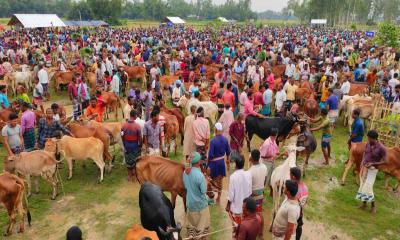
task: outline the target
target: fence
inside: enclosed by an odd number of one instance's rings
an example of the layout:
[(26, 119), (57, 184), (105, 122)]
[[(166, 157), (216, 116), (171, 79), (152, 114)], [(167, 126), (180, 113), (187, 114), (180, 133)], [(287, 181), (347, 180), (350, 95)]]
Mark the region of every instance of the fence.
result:
[(375, 129), (379, 134), (379, 141), (387, 147), (399, 147), (400, 143), (400, 136), (399, 138), (400, 130), (400, 112), (398, 111), (399, 105), (395, 104), (395, 106), (391, 103), (386, 102), (383, 98), (375, 101), (374, 106), (374, 110), (370, 127), (370, 129)]

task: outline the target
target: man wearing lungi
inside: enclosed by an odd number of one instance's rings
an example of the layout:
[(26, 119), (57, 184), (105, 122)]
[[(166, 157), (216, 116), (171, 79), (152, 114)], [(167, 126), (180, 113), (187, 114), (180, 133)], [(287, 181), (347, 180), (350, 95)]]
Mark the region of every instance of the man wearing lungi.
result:
[(225, 155), (227, 158), (227, 162), (229, 162), (230, 149), (227, 138), (222, 135), (223, 128), (221, 123), (215, 123), (215, 137), (211, 140), (210, 144), (210, 148), (208, 154), (208, 162), (207, 166), (210, 170), (210, 175), (212, 179), (213, 184), (211, 184), (217, 188), (218, 195), (216, 201), (220, 202), (221, 193), (222, 187), (222, 179), (226, 176), (225, 159)]
[(210, 128), (208, 120), (204, 118), (204, 111), (203, 107), (199, 107), (197, 110), (197, 118), (193, 121), (194, 141), (196, 147), (196, 151), (199, 152), (202, 157), (202, 160), (205, 161), (206, 159), (206, 154), (208, 147), (210, 136)]
[(361, 164), (361, 170), (360, 175), (361, 177), (360, 186), (355, 199), (362, 201), (362, 205), (359, 206), (360, 209), (366, 209), (367, 203), (371, 202), (371, 213), (376, 213), (375, 200), (373, 190), (373, 186), (375, 182), (378, 171), (377, 166), (381, 165), (386, 163), (386, 152), (385, 148), (382, 144), (378, 142), (378, 134), (375, 130), (371, 130), (367, 133), (368, 141), (366, 145), (365, 150)]
[(121, 133), (123, 141), (125, 152), (125, 160), (127, 168), (128, 174), (128, 181), (132, 181), (134, 175), (136, 160), (140, 155), (141, 151), (141, 128), (139, 124), (135, 122), (137, 115), (136, 110), (130, 110), (130, 119), (122, 125)]
[(187, 205), (186, 221), (187, 237), (190, 238), (202, 240), (208, 239), (208, 237), (206, 236), (199, 238), (198, 236), (210, 233), (209, 232), (210, 224), (210, 214), (208, 206), (208, 201), (206, 195), (207, 191), (207, 187), (205, 178), (203, 174), (200, 169), (200, 165), (201, 155), (197, 152), (193, 152), (187, 161), (187, 165), (185, 170), (183, 174), (183, 181), (186, 191), (186, 207)]
[(28, 151), (33, 151), (35, 146), (36, 141), (35, 140), (35, 129), (34, 129), (36, 122), (36, 118), (35, 113), (29, 110), (30, 106), (30, 104), (26, 102), (23, 102), (21, 108), (22, 112), (21, 123), (21, 132), (23, 137), (24, 143), (25, 151), (30, 152)]

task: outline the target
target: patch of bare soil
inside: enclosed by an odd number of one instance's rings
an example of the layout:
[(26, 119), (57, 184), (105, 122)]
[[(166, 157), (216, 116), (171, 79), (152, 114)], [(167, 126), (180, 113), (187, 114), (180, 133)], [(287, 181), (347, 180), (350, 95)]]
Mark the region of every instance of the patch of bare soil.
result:
[(317, 222), (305, 220), (304, 222), (303, 229), (302, 239), (307, 240), (318, 240), (322, 239), (327, 240), (352, 240), (352, 238), (336, 228), (329, 227), (324, 224), (319, 223)]

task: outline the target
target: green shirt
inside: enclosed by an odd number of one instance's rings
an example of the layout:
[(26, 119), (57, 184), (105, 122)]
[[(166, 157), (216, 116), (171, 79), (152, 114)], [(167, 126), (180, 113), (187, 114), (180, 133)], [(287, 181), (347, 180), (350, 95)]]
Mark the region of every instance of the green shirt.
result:
[(199, 212), (208, 207), (208, 201), (206, 195), (207, 190), (206, 181), (204, 176), (199, 168), (192, 167), (189, 174), (183, 173), (183, 182), (185, 187), (187, 191), (186, 198), (186, 204), (189, 211), (194, 212)]
[(322, 119), (322, 124), (321, 122), (322, 130), (322, 134), (325, 135), (332, 135), (332, 131), (330, 122), (328, 117), (324, 117), (326, 118)]

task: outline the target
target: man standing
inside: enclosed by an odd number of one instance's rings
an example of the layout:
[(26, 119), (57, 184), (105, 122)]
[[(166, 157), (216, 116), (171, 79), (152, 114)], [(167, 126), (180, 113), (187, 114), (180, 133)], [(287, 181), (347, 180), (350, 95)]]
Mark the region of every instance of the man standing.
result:
[(330, 144), (332, 137), (332, 131), (330, 122), (328, 116), (328, 110), (326, 109), (322, 109), (321, 112), (321, 117), (320, 117), (316, 119), (311, 119), (311, 122), (316, 122), (322, 119), (322, 121), (320, 125), (314, 128), (311, 128), (310, 131), (317, 131), (321, 129), (322, 129), (322, 132), (321, 147), (325, 161), (324, 165), (329, 165), (329, 163), (331, 148)]
[[(127, 121), (130, 119), (130, 112), (134, 109), (133, 104), (134, 106), (134, 101), (132, 96), (128, 96), (127, 99), (127, 103), (124, 107), (123, 110), (126, 122)], [(137, 113), (136, 116), (137, 118)]]
[(149, 121), (150, 117), (150, 113), (153, 102), (153, 95), (151, 89), (151, 84), (149, 83), (148, 82), (146, 90), (143, 95), (143, 104), (145, 108), (144, 113), (145, 111), (145, 121)]
[(222, 181), (226, 174), (225, 162), (224, 160), (226, 155), (227, 159), (227, 163), (229, 167), (230, 148), (227, 140), (222, 134), (223, 128), (221, 123), (215, 123), (215, 134), (214, 138), (210, 141), (210, 148), (208, 154), (208, 162), (207, 166), (210, 170), (210, 175), (213, 182), (215, 182), (214, 186), (217, 186), (217, 190), (218, 194), (217, 199), (218, 204), (220, 202), (221, 194), (223, 186), (222, 185)]
[(71, 134), (69, 130), (67, 129), (62, 125), (61, 125), (59, 121), (54, 120), (53, 114), (53, 110), (51, 108), (47, 108), (49, 109), (46, 109), (46, 113), (45, 118), (41, 118), (39, 121), (38, 128), (38, 135), (37, 144), (39, 149), (44, 149), (46, 139), (49, 138), (55, 137), (59, 131), (64, 132), (62, 133), (72, 136), (70, 137), (75, 137)]
[(357, 108), (358, 109), (353, 110), (352, 116), (354, 120), (354, 121), (351, 127), (351, 133), (350, 137), (348, 141), (348, 146), (350, 150), (350, 148), (352, 143), (361, 142), (363, 142), (362, 141), (364, 134), (364, 126), (362, 121), (360, 118), (360, 116), (361, 110)]
[(236, 224), (240, 224), (242, 219), (243, 201), (247, 198), (251, 196), (252, 182), (252, 178), (250, 172), (243, 170), (245, 162), (243, 156), (238, 156), (233, 160), (235, 161), (236, 169), (230, 177), (229, 181), (228, 200), (226, 208), (226, 211), (232, 215), (232, 217)]
[[(261, 146), (259, 150), (261, 157), (262, 162), (266, 167), (267, 169), (266, 186), (270, 186), (270, 180), (272, 173), (274, 169), (274, 162), (279, 153), (279, 149), (276, 143), (276, 139), (278, 134), (278, 129), (274, 128), (273, 128), (269, 137), (264, 142)], [(271, 188), (271, 192), (272, 194), (272, 190)]]
[(264, 91), (263, 96), (263, 103), (262, 114), (266, 116), (269, 116), (271, 113), (271, 106), (273, 94), (272, 90), (269, 87), (267, 83), (265, 86), (265, 89), (267, 90)]
[(208, 120), (204, 118), (204, 109), (200, 106), (197, 110), (197, 117), (194, 121), (193, 123), (194, 141), (197, 153), (198, 151), (202, 157), (202, 161), (206, 160), (206, 154), (208, 147), (210, 136), (210, 129)]
[(286, 88), (286, 92), (288, 105), (288, 109), (292, 108), (291, 107), (291, 106), (295, 100), (295, 93), (298, 88), (298, 86), (294, 84), (294, 80), (291, 78), (290, 78), (289, 82)]
[(45, 70), (43, 65), (42, 62), (39, 66), (38, 76), (39, 82), (42, 85), (43, 89), (43, 95), (49, 100), (50, 97), (48, 89), (48, 82), (49, 84), (48, 74), (46, 70)]
[(239, 108), (240, 113), (243, 113), (245, 108), (245, 105), (248, 100), (248, 99), (247, 95), (249, 91), (249, 87), (246, 85), (244, 88), (243, 92), (240, 95), (239, 100), (240, 106), (240, 110)]
[(328, 116), (330, 123), (331, 124), (334, 129), (335, 127), (336, 121), (339, 115), (339, 109), (338, 111), (339, 102), (339, 98), (335, 95), (333, 93), (333, 89), (330, 88), (329, 91), (329, 96), (326, 102), (326, 106), (329, 111), (328, 112)]
[(9, 108), (10, 106), (10, 104), (6, 94), (6, 86), (4, 85), (0, 85), (0, 110), (3, 109)]
[(97, 97), (92, 97), (89, 105), (86, 109), (86, 112), (85, 116), (90, 120), (94, 120), (98, 122), (103, 122), (104, 107), (102, 103), (95, 98)]
[(23, 137), (25, 150), (26, 151), (28, 152), (33, 150), (35, 146), (35, 129), (34, 129), (36, 122), (36, 118), (35, 113), (29, 110), (31, 104), (24, 102), (21, 108), (22, 112), (21, 123), (21, 133)]
[(349, 83), (350, 74), (346, 74), (344, 78), (344, 82), (342, 83), (341, 90), (343, 94), (344, 95), (348, 95), (350, 91), (350, 81)]
[(250, 198), (246, 198), (244, 201), (243, 214), (243, 218), (241, 224), (238, 226), (236, 234), (236, 240), (256, 240), (259, 235), (262, 235), (263, 229), (262, 225), (262, 221), (260, 217), (256, 212), (256, 202), (254, 199)]
[(183, 174), (183, 181), (186, 191), (186, 202), (187, 210), (186, 219), (187, 227), (186, 225), (188, 238), (198, 239), (202, 240), (208, 237), (204, 237), (198, 238), (198, 236), (210, 233), (209, 232), (210, 224), (210, 214), (208, 206), (208, 201), (206, 195), (207, 191), (207, 187), (204, 175), (203, 174), (200, 169), (200, 165), (201, 155), (197, 152), (193, 152), (188, 160), (186, 168)]
[(222, 96), (222, 100), (225, 105), (228, 104), (230, 105), (231, 109), (234, 109), (235, 107), (235, 97), (233, 93), (232, 92), (232, 84), (228, 82), (227, 87)]
[(197, 107), (193, 104), (190, 108), (191, 112), (186, 118), (185, 116), (184, 127), (184, 140), (185, 140), (183, 144), (183, 157), (184, 155), (186, 160), (188, 158), (190, 154), (194, 152), (196, 148), (194, 141), (194, 129), (193, 125), (196, 118), (196, 111)]
[(361, 164), (361, 170), (360, 175), (362, 180), (361, 181), (359, 189), (356, 196), (356, 199), (362, 201), (362, 205), (358, 208), (363, 209), (367, 208), (367, 203), (371, 203), (371, 213), (375, 214), (376, 212), (375, 200), (373, 191), (373, 187), (375, 182), (378, 171), (377, 167), (381, 165), (386, 163), (386, 156), (387, 154), (385, 148), (382, 144), (378, 142), (378, 134), (375, 130), (371, 130), (367, 133), (368, 139)]
[(149, 155), (159, 155), (162, 153), (162, 149), (161, 142), (162, 142), (161, 135), (161, 127), (159, 122), (159, 113), (155, 111), (152, 111), (150, 115), (151, 119), (146, 122), (144, 127), (143, 140), (145, 146), (146, 152)]
[(285, 100), (286, 102), (287, 97), (285, 91), (283, 89), (282, 83), (280, 86), (279, 84), (278, 90), (275, 96), (275, 107), (276, 111), (275, 112), (276, 114), (281, 112), (282, 110), (283, 112), (283, 107)]
[(303, 210), (307, 201), (309, 193), (308, 194), (308, 189), (304, 182), (302, 181), (301, 180), (301, 171), (298, 167), (294, 167), (290, 169), (290, 179), (298, 184), (298, 191), (296, 195), (296, 197), (299, 203), (300, 209), (300, 216), (297, 222), (296, 235), (296, 240), (301, 240), (303, 221)]
[(244, 114), (240, 113), (239, 114), (234, 122), (230, 125), (229, 129), (230, 143), (231, 152), (231, 156), (240, 155), (243, 145), (245, 134), (245, 127), (243, 123), (243, 115)]
[(137, 114), (135, 110), (130, 110), (130, 119), (122, 126), (121, 133), (123, 141), (125, 152), (125, 161), (127, 166), (128, 176), (128, 181), (132, 181), (133, 175), (134, 177), (135, 165), (136, 159), (140, 156), (141, 150), (141, 140), (142, 136), (141, 132), (141, 128), (138, 123), (134, 122), (136, 121)]
[(286, 180), (285, 184), (284, 193), (286, 196), (286, 198), (281, 205), (279, 209), (273, 222), (272, 230), (273, 240), (287, 240), (291, 239), (296, 227), (297, 221), (300, 216), (300, 207), (298, 201), (296, 197), (298, 191), (298, 187), (297, 183), (291, 180)]
[(111, 83), (111, 92), (112, 92), (118, 97), (119, 97), (120, 91), (120, 76), (119, 78), (118, 73), (116, 69), (113, 70), (113, 75)]
[(5, 125), (2, 129), (3, 142), (8, 155), (9, 156), (16, 154), (18, 154), (24, 150), (24, 143), (20, 125), (18, 123), (18, 115), (15, 113), (11, 113), (9, 116), (9, 120), (6, 126)]
[(225, 103), (225, 108), (223, 113), (220, 118), (218, 122), (219, 122), (222, 124), (223, 130), (222, 134), (228, 141), (230, 140), (229, 131), (230, 126), (234, 121), (234, 117), (233, 113), (230, 108), (230, 105), (227, 103)]

